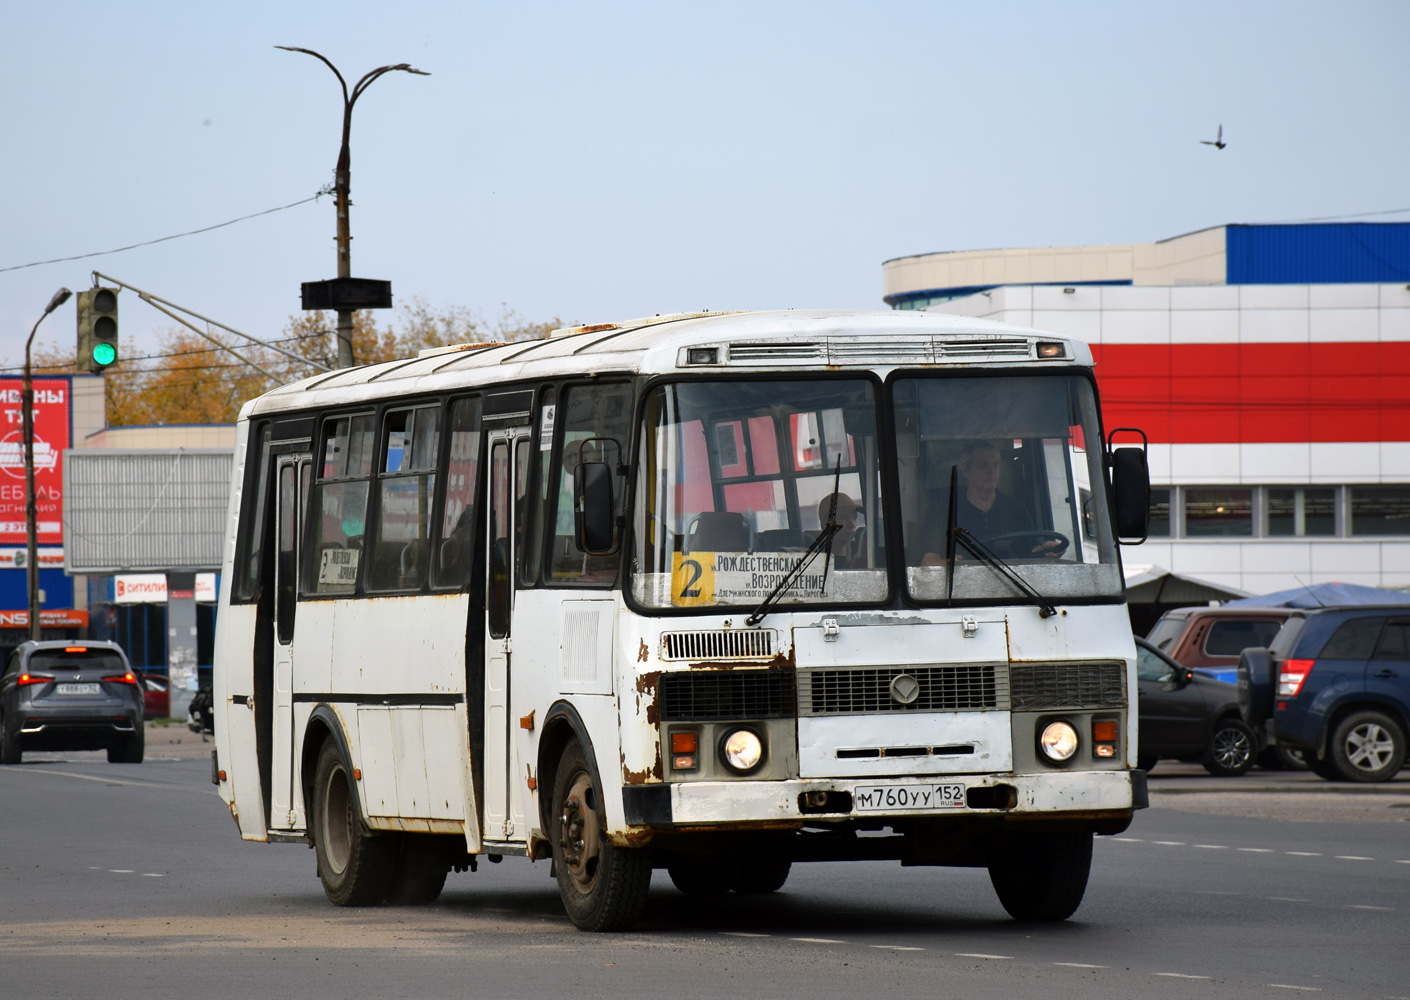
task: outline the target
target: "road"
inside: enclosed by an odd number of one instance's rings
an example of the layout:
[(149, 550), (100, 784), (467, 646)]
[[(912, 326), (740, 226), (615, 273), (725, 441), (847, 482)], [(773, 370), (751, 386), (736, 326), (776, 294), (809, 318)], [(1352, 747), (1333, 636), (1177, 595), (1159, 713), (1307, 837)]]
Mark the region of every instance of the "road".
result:
[(785, 890), (771, 897), (682, 897), (658, 871), (644, 923), (622, 936), (579, 934), (563, 917), (547, 865), (512, 859), (451, 877), (441, 901), (427, 908), (336, 909), (325, 901), (306, 847), (243, 843), (209, 782), (206, 748), (152, 747), (145, 765), (110, 765), (98, 754), (35, 754), (0, 772), (0, 997), (384, 997), (825, 997), (846, 995), (940, 997), (1283, 997), (1304, 993), (1332, 997), (1410, 997), (1410, 773), (1391, 789), (1346, 791), (1303, 776), (1250, 775), (1220, 782), (1177, 767), (1152, 776), (1154, 805), (1120, 838), (1098, 838), (1088, 896), (1074, 919), (1056, 926), (1024, 926), (1007, 919), (981, 870), (902, 869), (893, 862), (797, 866)]

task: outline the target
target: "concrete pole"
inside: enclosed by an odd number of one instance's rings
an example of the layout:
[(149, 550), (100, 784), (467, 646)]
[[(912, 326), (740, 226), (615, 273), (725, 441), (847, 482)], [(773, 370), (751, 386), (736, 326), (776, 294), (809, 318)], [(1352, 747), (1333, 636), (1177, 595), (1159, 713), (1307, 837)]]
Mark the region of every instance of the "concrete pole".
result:
[(196, 692), (197, 680), (197, 634), (195, 588), (195, 573), (167, 573), (168, 683), (170, 708), (169, 713), (172, 720), (186, 720), (189, 716), (189, 706)]

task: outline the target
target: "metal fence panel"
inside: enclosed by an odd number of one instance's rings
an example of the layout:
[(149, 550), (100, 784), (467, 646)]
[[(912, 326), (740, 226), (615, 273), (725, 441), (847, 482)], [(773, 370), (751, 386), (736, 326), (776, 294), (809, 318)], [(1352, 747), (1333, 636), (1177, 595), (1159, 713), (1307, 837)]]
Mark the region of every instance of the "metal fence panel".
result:
[(219, 570), (234, 454), (233, 449), (192, 449), (128, 450), (84, 449), (64, 452), (64, 531), (65, 569), (71, 573), (186, 570)]

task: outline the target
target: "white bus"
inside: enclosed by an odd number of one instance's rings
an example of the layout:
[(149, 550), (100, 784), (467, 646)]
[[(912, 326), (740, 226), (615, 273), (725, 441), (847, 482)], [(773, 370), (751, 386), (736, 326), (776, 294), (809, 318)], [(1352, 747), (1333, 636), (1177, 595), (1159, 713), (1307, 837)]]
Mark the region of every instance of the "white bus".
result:
[(566, 329), (545, 340), (425, 351), (417, 358), (323, 374), (254, 399), (241, 412), (218, 621), (214, 780), (246, 840), (312, 843), (326, 894), (337, 905), (429, 903), (452, 871), (510, 855), (551, 862), (567, 913), (580, 929), (624, 929), (640, 915), (654, 868), (686, 893), (769, 892), (782, 886), (793, 862), (888, 858), (906, 865), (986, 866), (1001, 903), (1018, 920), (1063, 920), (1081, 904), (1095, 835), (1120, 833), (1146, 801), (1145, 774), (1136, 769), (1135, 659), (1117, 540), (1144, 535), (1148, 484), (1142, 448), (1111, 449), (1103, 434), (1089, 348), (1049, 333), (919, 312), (791, 312), (677, 315)]

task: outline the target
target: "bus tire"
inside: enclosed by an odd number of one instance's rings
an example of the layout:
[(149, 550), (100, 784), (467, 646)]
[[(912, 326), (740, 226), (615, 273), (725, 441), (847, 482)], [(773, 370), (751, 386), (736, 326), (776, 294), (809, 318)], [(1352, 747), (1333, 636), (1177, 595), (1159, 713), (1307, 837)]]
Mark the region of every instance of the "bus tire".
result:
[(441, 894), (449, 872), (450, 860), (442, 844), (443, 838), (432, 835), (402, 834), (400, 849), (386, 902), (392, 905), (425, 905), (434, 902)]
[(740, 864), (733, 886), (735, 892), (743, 894), (767, 894), (781, 889), (788, 879), (791, 869), (791, 862), (759, 862)]
[(313, 832), (319, 874), (327, 897), (335, 906), (374, 906), (384, 899), (389, 889), (396, 859), (396, 837), (371, 834), (363, 825), (358, 812), (350, 771), (335, 742), (330, 739), (321, 748), (316, 766), (313, 791)]
[(568, 917), (579, 929), (593, 931), (615, 931), (631, 928), (645, 908), (653, 868), (647, 851), (613, 845), (604, 834), (600, 802), (593, 771), (579, 742), (574, 739), (565, 746), (555, 778), (550, 822), (556, 826), (551, 835), (554, 866), (560, 893)]
[(701, 863), (679, 862), (668, 866), (667, 871), (672, 882), (681, 893), (694, 896), (720, 896), (728, 893), (737, 882), (738, 870), (733, 866), (716, 863)]
[(991, 882), (1003, 907), (1015, 920), (1027, 922), (1051, 922), (1065, 920), (1077, 910), (1084, 896), (1090, 869), (1093, 835), (1090, 831), (1044, 833), (1022, 833), (1002, 838), (990, 848), (988, 867)]

